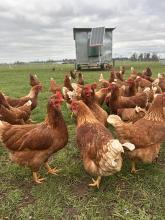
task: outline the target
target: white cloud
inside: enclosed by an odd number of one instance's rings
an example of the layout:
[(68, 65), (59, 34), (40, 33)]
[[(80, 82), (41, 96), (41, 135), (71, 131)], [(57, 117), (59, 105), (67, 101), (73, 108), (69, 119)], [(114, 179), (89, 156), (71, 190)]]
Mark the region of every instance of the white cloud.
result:
[(0, 62), (10, 62), (18, 60), (38, 60), (51, 58), (56, 59), (67, 58), (71, 58), (75, 57), (75, 52), (72, 27), (92, 27), (97, 26), (116, 27), (114, 34), (114, 49), (113, 53), (123, 56), (127, 56), (136, 51), (141, 52), (154, 51), (160, 54), (160, 55), (164, 53), (165, 43), (165, 22), (164, 24), (165, 16), (165, 0), (160, 0), (157, 2), (153, 0), (141, 0), (137, 1), (125, 0), (122, 1), (116, 0), (111, 1), (107, 0), (97, 1), (99, 0), (91, 0), (79, 1), (73, 0), (69, 1), (63, 0), (19, 0), (15, 1), (12, 0), (0, 1), (0, 48)]

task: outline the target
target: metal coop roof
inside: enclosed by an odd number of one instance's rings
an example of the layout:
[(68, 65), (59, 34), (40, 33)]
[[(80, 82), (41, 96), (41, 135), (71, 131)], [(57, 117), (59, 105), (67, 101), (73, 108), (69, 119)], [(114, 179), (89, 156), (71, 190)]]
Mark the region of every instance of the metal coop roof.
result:
[[(75, 33), (78, 32), (91, 32), (92, 30), (92, 28), (73, 28), (74, 41), (75, 39)], [(112, 31), (116, 28), (105, 28), (105, 31)]]

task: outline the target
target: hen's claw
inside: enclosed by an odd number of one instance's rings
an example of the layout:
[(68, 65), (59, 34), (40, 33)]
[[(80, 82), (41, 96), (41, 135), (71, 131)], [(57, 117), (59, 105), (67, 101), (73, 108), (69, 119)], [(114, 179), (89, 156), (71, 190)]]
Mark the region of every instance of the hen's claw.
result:
[(96, 187), (99, 189), (99, 186), (101, 181), (101, 177), (100, 176), (96, 179), (98, 180), (95, 180), (92, 178), (93, 183), (89, 184), (89, 186)]
[(34, 179), (35, 183), (40, 184), (47, 178), (40, 178), (38, 177), (36, 172), (33, 172), (33, 181)]
[(135, 169), (132, 169), (131, 172), (132, 174), (136, 174), (140, 171), (145, 170), (143, 169), (137, 169), (139, 170)]
[(37, 183), (40, 184), (47, 178), (41, 178), (34, 181)]
[(55, 175), (59, 175), (57, 174), (59, 173), (61, 169), (54, 168), (50, 168), (49, 170), (48, 168), (48, 173)]
[(45, 163), (45, 167), (46, 167), (49, 174), (58, 175), (58, 174), (61, 169), (57, 169), (55, 166), (55, 168), (51, 168), (48, 163)]

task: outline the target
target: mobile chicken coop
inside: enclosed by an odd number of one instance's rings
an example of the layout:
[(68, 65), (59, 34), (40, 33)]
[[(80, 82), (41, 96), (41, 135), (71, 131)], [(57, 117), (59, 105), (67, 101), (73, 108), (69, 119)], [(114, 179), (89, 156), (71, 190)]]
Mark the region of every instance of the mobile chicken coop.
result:
[(99, 68), (104, 69), (104, 68), (106, 64), (110, 64), (112, 61), (112, 33), (115, 28), (96, 27), (98, 28), (73, 28), (73, 33), (75, 42), (76, 54), (76, 61), (75, 65), (76, 69), (89, 68)]

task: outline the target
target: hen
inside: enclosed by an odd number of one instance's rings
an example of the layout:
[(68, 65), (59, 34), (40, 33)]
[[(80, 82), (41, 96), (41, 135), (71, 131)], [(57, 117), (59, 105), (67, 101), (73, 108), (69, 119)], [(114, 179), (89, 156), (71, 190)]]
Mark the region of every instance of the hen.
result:
[[(73, 99), (77, 99), (77, 96), (75, 91), (71, 91), (69, 90), (65, 87), (63, 87), (62, 90), (63, 95), (65, 102), (66, 100), (66, 105), (69, 111), (70, 109), (71, 111), (71, 103)], [(71, 116), (72, 118), (72, 113)]]
[(65, 75), (64, 82), (64, 88), (65, 86), (68, 90), (73, 91), (74, 90), (71, 84), (71, 81), (68, 75)]
[(70, 70), (70, 75), (72, 79), (76, 79), (77, 74), (77, 70)]
[(131, 73), (128, 78), (129, 79), (135, 80), (137, 76), (137, 71), (133, 68), (135, 67), (131, 67)]
[(41, 84), (36, 74), (32, 75), (34, 74), (31, 74), (29, 75), (30, 79), (30, 83), (29, 83), (31, 87)]
[(119, 71), (117, 71), (116, 74), (116, 78), (121, 81), (125, 81), (124, 80), (123, 76), (122, 71), (117, 72)]
[(60, 93), (55, 94), (57, 95), (52, 96), (49, 100), (47, 110), (47, 115), (44, 122), (38, 124), (28, 125), (12, 125), (5, 122), (0, 121), (0, 134), (1, 140), (10, 153), (11, 160), (17, 163), (17, 164), (29, 167), (33, 173), (33, 178), (36, 183), (41, 183), (44, 179), (39, 177), (37, 173), (39, 170), (42, 164), (46, 164), (45, 165), (49, 173), (56, 174), (57, 170), (56, 168), (52, 169), (48, 164), (48, 160), (50, 156), (56, 152), (61, 149), (67, 144), (68, 138), (68, 134), (67, 127), (64, 120), (60, 109), (62, 101), (62, 97)]
[(109, 87), (105, 88), (102, 88), (99, 90), (95, 92), (95, 98), (96, 102), (100, 105), (103, 105), (104, 102), (106, 97), (109, 92), (110, 88), (109, 90)]
[(114, 82), (115, 78), (115, 74), (114, 71), (111, 71), (109, 81), (110, 83)]
[(98, 87), (101, 88), (105, 88), (109, 86), (109, 81), (105, 80), (103, 75), (101, 72), (99, 79)]
[(76, 134), (77, 144), (80, 151), (84, 166), (85, 170), (90, 174), (94, 176), (97, 176), (97, 180), (92, 179), (93, 183), (89, 184), (89, 186), (97, 187), (99, 188), (100, 181), (102, 176), (108, 176), (120, 171), (122, 166), (122, 153), (124, 152), (123, 147), (124, 146), (131, 150), (135, 149), (133, 144), (126, 143), (122, 145), (117, 139), (113, 139), (113, 137), (109, 130), (100, 123), (95, 117), (88, 107), (81, 101), (73, 101), (71, 107), (72, 105), (72, 111), (76, 114), (77, 118), (77, 123)]
[(125, 66), (120, 66), (120, 71), (123, 76), (125, 75)]
[(150, 68), (148, 66), (143, 72), (143, 78), (151, 82), (155, 81), (154, 80), (151, 76), (152, 76), (152, 72)]
[(106, 98), (106, 102), (108, 105), (108, 106), (113, 114), (117, 114), (117, 110), (121, 108), (133, 108), (137, 106), (144, 108), (147, 106), (148, 102), (148, 97), (150, 93), (149, 94), (150, 89), (149, 88), (145, 91), (141, 93), (136, 95), (137, 96), (125, 97), (121, 96), (120, 93), (119, 87), (115, 84), (111, 84), (111, 96), (108, 98)]
[(159, 80), (158, 84), (162, 91), (165, 92), (165, 74), (158, 74), (158, 80)]
[(139, 76), (137, 76), (136, 80), (135, 78), (136, 85), (138, 92), (141, 92), (142, 91), (147, 87), (151, 88), (152, 86), (152, 85), (151, 81), (150, 81)]
[(156, 95), (156, 96), (151, 106), (145, 115), (142, 119), (140, 119), (134, 123), (126, 123), (121, 120), (119, 116), (114, 115), (110, 115), (108, 118), (108, 122), (114, 126), (117, 134), (118, 134), (119, 139), (122, 143), (126, 140), (134, 144), (135, 146), (135, 150), (131, 153), (129, 153), (129, 157), (131, 158), (132, 162), (132, 172), (136, 172), (135, 166), (135, 162), (139, 160), (145, 162), (152, 162), (157, 156), (159, 152), (160, 147), (160, 143), (164, 141), (165, 139), (165, 117), (163, 113), (163, 102), (165, 102), (165, 94), (161, 95)]
[(30, 91), (29, 94), (23, 97), (19, 98), (15, 98), (15, 99), (8, 96), (5, 96), (5, 97), (9, 104), (13, 107), (18, 107), (24, 105), (27, 101), (31, 100), (32, 104), (31, 106), (31, 110), (33, 110), (37, 105), (37, 100), (39, 92), (43, 91), (42, 90), (42, 85), (35, 85), (37, 86), (33, 86)]
[(19, 108), (12, 107), (8, 108), (6, 107), (2, 104), (0, 104), (0, 119), (7, 122), (11, 124), (24, 124), (28, 122), (29, 122), (29, 120), (31, 113), (31, 102), (30, 100), (22, 106), (18, 107)]
[(52, 77), (50, 80), (50, 86), (49, 91), (53, 93), (53, 94), (57, 92), (58, 91), (62, 91), (62, 85), (56, 83), (56, 82)]
[(83, 75), (80, 71), (78, 75), (78, 79), (77, 83), (80, 85), (84, 85), (85, 83), (84, 82)]
[(96, 101), (95, 93), (94, 89), (96, 88), (96, 84), (88, 84), (84, 86), (82, 90), (81, 95), (82, 99), (84, 102), (90, 109), (98, 121), (99, 121), (104, 125), (106, 126), (107, 124), (107, 119), (108, 115), (106, 111), (100, 107), (98, 103)]
[(135, 96), (137, 91), (136, 89), (136, 85), (134, 81), (134, 80), (129, 79), (125, 82), (129, 85), (125, 86), (124, 96), (128, 97), (133, 96)]
[(121, 117), (122, 120), (126, 122), (130, 122), (132, 121), (133, 123), (141, 118), (143, 118), (146, 112), (145, 109), (139, 108), (141, 107), (136, 106), (135, 108), (121, 108), (117, 110), (117, 115)]
[(7, 101), (1, 92), (0, 93), (0, 110), (1, 120), (5, 121), (11, 124), (24, 124), (29, 120), (31, 113), (31, 104), (32, 104), (31, 100), (30, 100), (22, 106), (16, 108), (9, 105)]

